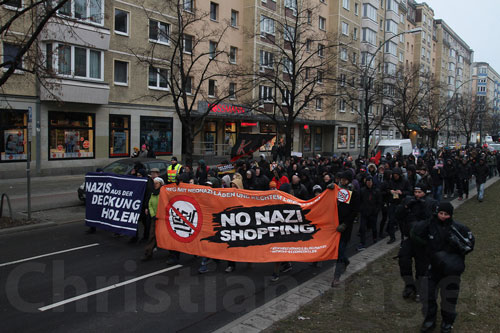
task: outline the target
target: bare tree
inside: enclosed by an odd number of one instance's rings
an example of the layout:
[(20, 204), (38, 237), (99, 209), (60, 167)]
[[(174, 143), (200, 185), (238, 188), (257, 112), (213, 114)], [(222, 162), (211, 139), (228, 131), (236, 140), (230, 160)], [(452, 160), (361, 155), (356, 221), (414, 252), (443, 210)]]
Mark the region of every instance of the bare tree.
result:
[[(22, 1), (2, 0), (0, 3), (0, 33), (4, 42), (8, 43), (8, 48), (4, 45), (0, 69), (2, 69), (0, 77), (0, 87), (2, 87), (13, 74), (17, 71), (35, 74), (39, 80), (52, 74), (46, 67), (40, 64), (39, 53), (37, 41), (50, 19), (55, 18), (58, 11), (71, 0), (52, 0)], [(21, 34), (16, 29), (20, 28)]]
[(390, 109), (390, 116), (392, 123), (402, 134), (403, 138), (409, 138), (410, 124), (419, 123), (419, 115), (421, 110), (424, 106), (430, 94), (430, 79), (429, 74), (422, 74), (419, 68), (416, 66), (412, 68), (406, 69), (399, 67), (394, 84), (385, 87), (391, 92), (387, 94), (393, 105)]
[[(248, 32), (249, 37), (258, 39), (267, 45), (261, 52), (259, 59), (254, 65), (254, 69), (251, 73), (259, 90), (258, 98), (250, 96), (245, 103), (257, 112), (267, 117), (285, 131), (285, 141), (284, 154), (290, 155), (292, 147), (294, 125), (297, 118), (311, 119), (312, 110), (325, 109), (327, 98), (335, 96), (336, 92), (328, 88), (332, 82), (336, 82), (335, 67), (339, 44), (335, 42), (337, 38), (328, 34), (326, 30), (326, 21), (312, 24), (312, 19), (320, 16), (319, 7), (305, 0), (288, 2), (282, 18), (278, 20), (262, 17), (259, 26), (256, 26), (254, 31)], [(324, 24), (323, 28), (317, 29), (317, 24)]]
[[(163, 82), (167, 82), (168, 89), (158, 95), (151, 95), (146, 97), (171, 102), (182, 124), (183, 132), (183, 151), (186, 162), (191, 163), (194, 150), (194, 139), (202, 130), (206, 118), (215, 106), (223, 101), (242, 93), (247, 89), (244, 81), (240, 80), (242, 72), (240, 67), (230, 64), (228, 60), (232, 51), (221, 47), (221, 43), (227, 36), (227, 32), (230, 26), (229, 22), (221, 22), (216, 25), (210, 24), (210, 12), (204, 11), (195, 7), (192, 1), (172, 0), (161, 1), (160, 7), (143, 9), (147, 16), (156, 15), (164, 15), (163, 19), (172, 24), (171, 32), (161, 28), (156, 29), (152, 32), (170, 44), (170, 48), (167, 53), (153, 42), (148, 49), (137, 49), (131, 50), (135, 55), (139, 63), (149, 66), (150, 70), (157, 73)], [(210, 101), (204, 104), (199, 101)]]

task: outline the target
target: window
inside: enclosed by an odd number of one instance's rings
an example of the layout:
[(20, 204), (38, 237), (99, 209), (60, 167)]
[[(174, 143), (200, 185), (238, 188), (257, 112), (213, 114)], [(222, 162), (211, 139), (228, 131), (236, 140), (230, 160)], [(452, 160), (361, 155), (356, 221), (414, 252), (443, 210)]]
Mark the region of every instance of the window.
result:
[(400, 43), (403, 43), (404, 45), (405, 39), (404, 34), (401, 34), (399, 38), (400, 39)]
[(114, 29), (116, 34), (124, 35), (128, 36), (129, 32), (129, 12), (125, 11), (115, 8), (115, 14)]
[(318, 56), (320, 57), (324, 57), (324, 48), (325, 48), (323, 44), (318, 44)]
[(346, 75), (344, 74), (340, 74), (340, 86), (344, 87), (346, 83)]
[(187, 94), (192, 94), (192, 84), (193, 78), (191, 76), (187, 76), (185, 80), (185, 85), (184, 90), (186, 93)]
[(217, 142), (217, 123), (214, 121), (206, 121), (204, 125), (203, 132), (203, 138), (205, 149), (205, 153), (209, 153), (213, 154), (215, 150), (215, 145)]
[(355, 3), (355, 15), (358, 16), (359, 14), (359, 4), (357, 3)]
[(479, 86), (477, 91), (480, 92), (486, 92), (486, 87), (484, 86)]
[(104, 21), (104, 7), (103, 0), (70, 0), (58, 10), (58, 14), (71, 17), (82, 21), (103, 25)]
[(326, 30), (326, 19), (320, 16), (319, 19), (319, 29), (322, 30)]
[[(18, 55), (21, 50), (21, 46), (8, 43), (4, 42), (3, 45), (3, 62), (6, 63), (3, 67), (9, 69), (12, 65), (16, 65), (15, 69), (22, 69), (22, 59), (19, 63), (15, 64), (14, 63), (17, 55)], [(7, 62), (11, 62), (12, 63), (7, 63)]]
[(228, 94), (230, 99), (236, 99), (236, 83), (230, 82), (229, 85), (229, 89)]
[[(390, 10), (396, 13), (398, 13), (398, 3), (394, 0), (386, 0), (386, 4), (387, 10)], [(425, 23), (425, 18), (424, 21)]]
[(218, 4), (214, 2), (210, 2), (210, 19), (216, 21), (217, 21), (218, 17), (218, 9), (219, 5)]
[(448, 81), (447, 81), (449, 85), (453, 85), (454, 83), (454, 77), (452, 76), (448, 76)]
[[(47, 44), (47, 52), (53, 51), (51, 53), (56, 55), (57, 59), (55, 62), (55, 72), (60, 75), (65, 75), (88, 79), (103, 80), (103, 53), (100, 51), (62, 44), (52, 44)], [(54, 48), (50, 51), (50, 45)]]
[(374, 57), (373, 55), (367, 52), (362, 52), (361, 57), (361, 64), (366, 66), (370, 65), (370, 68), (374, 68), (375, 64), (375, 61), (373, 61)]
[(397, 34), (398, 32), (398, 26), (396, 22), (390, 19), (386, 21), (386, 27), (387, 31), (393, 33), (393, 34)]
[(312, 24), (312, 12), (311, 10), (307, 10), (307, 22), (308, 24)]
[(314, 150), (317, 151), (322, 151), (322, 130), (320, 127), (316, 127), (314, 130)]
[(27, 137), (28, 113), (26, 110), (14, 110), (10, 109), (0, 109), (0, 161), (3, 162), (27, 160), (27, 143), (25, 139)]
[(151, 89), (163, 90), (167, 90), (169, 89), (168, 78), (169, 80), (168, 74), (168, 70), (166, 69), (157, 68), (150, 66), (149, 68), (148, 83), (148, 87)]
[(357, 38), (358, 33), (358, 29), (359, 28), (355, 27), (353, 29), (353, 40), (357, 40), (358, 36)]
[(348, 23), (342, 22), (342, 34), (346, 35), (347, 37), (349, 34), (349, 27)]
[(350, 0), (345, 0), (341, 1), (343, 2), (343, 8), (347, 10), (350, 10)]
[(402, 52), (400, 52), (399, 55), (399, 62), (403, 62), (404, 58), (404, 56)]
[(259, 87), (259, 100), (265, 102), (272, 102), (273, 100), (273, 91), (272, 87), (262, 85), (260, 86)]
[(368, 18), (374, 21), (375, 22), (377, 22), (377, 9), (373, 6), (369, 4), (363, 4), (363, 17)]
[(283, 60), (283, 72), (289, 74), (293, 74), (293, 66), (292, 59), (291, 61), (288, 57), (284, 57)]
[(311, 39), (307, 39), (306, 42), (306, 51), (309, 52), (311, 51), (311, 46), (312, 42)]
[(311, 151), (311, 130), (309, 125), (305, 125), (302, 127), (303, 135), (303, 151), (307, 152), (310, 151)]
[(396, 65), (392, 63), (385, 63), (384, 69), (384, 73), (390, 75), (395, 75), (396, 73)]
[(352, 63), (355, 64), (357, 63), (357, 53), (355, 52), (353, 52), (352, 57)]
[(455, 63), (451, 62), (449, 62), (449, 64), (448, 69), (452, 71), (455, 71)]
[(368, 28), (363, 28), (363, 33), (362, 40), (363, 42), (367, 42), (375, 46), (376, 44), (376, 32)]
[(229, 57), (229, 62), (233, 64), (236, 64), (237, 62), (237, 53), (238, 49), (235, 47), (231, 46), (230, 48)]
[(49, 112), (49, 135), (48, 139), (49, 143), (49, 160), (60, 159), (69, 159), (94, 158), (95, 134), (94, 130), (95, 128), (94, 114), (86, 113), (62, 112)]
[(130, 115), (109, 115), (109, 157), (128, 157), (130, 150)]
[(320, 111), (322, 110), (323, 100), (323, 99), (318, 97), (317, 99), (316, 97), (316, 110)]
[(183, 9), (186, 11), (193, 12), (194, 8), (194, 0), (183, 0)]
[(147, 142), (153, 149), (156, 155), (172, 155), (173, 147), (173, 118), (169, 117), (156, 117), (140, 116), (140, 143), (143, 144)]
[(347, 127), (338, 127), (337, 132), (337, 149), (346, 149), (347, 147)]
[(404, 13), (401, 13), (400, 16), (400, 23), (403, 23), (404, 25), (405, 21), (405, 17)]
[(149, 20), (149, 40), (153, 42), (166, 44), (170, 44), (170, 24), (153, 20)]
[(211, 97), (215, 97), (216, 95), (216, 81), (214, 80), (209, 80), (208, 83), (208, 96)]
[(346, 48), (341, 48), (341, 51), (340, 56), (341, 60), (346, 61), (348, 60), (348, 53)]
[(114, 62), (114, 81), (115, 85), (128, 85), (128, 62), (116, 60)]
[(297, 13), (297, 0), (285, 0), (284, 4), (285, 6), (285, 8), (287, 8), (293, 11), (293, 14), (296, 15)]
[(339, 111), (341, 112), (345, 112), (346, 102), (344, 99), (340, 99), (339, 104)]
[(214, 59), (216, 56), (217, 43), (213, 41), (209, 41), (209, 57), (210, 59)]
[(282, 104), (290, 106), (292, 103), (292, 96), (289, 90), (285, 88), (284, 93), (282, 96)]
[(355, 143), (356, 135), (355, 136), (356, 129), (354, 128), (350, 128), (350, 132), (349, 145), (351, 149), (356, 147), (355, 146), (356, 142)]
[(317, 83), (319, 84), (323, 84), (323, 77), (324, 75), (323, 71), (319, 71), (318, 69), (317, 76)]
[(453, 58), (455, 58), (456, 54), (456, 51), (454, 49), (450, 49), (449, 56)]
[(285, 23), (284, 30), (284, 36), (283, 36), (285, 41), (287, 41), (291, 42), (295, 40), (295, 28), (292, 26), (286, 25)]
[(231, 18), (230, 22), (232, 27), (237, 27), (238, 25), (238, 18), (239, 14), (238, 11), (232, 10), (231, 11)]
[(269, 34), (274, 35), (275, 33), (275, 24), (274, 20), (263, 15), (261, 15), (260, 28), (261, 34)]
[(193, 36), (185, 34), (184, 33), (183, 40), (183, 52), (186, 53), (191, 54), (193, 50)]
[(385, 52), (395, 56), (397, 56), (397, 44), (392, 42), (393, 41), (390, 41), (386, 43)]
[(264, 68), (273, 68), (274, 58), (274, 57), (273, 53), (262, 50), (260, 50), (260, 64), (261, 70)]

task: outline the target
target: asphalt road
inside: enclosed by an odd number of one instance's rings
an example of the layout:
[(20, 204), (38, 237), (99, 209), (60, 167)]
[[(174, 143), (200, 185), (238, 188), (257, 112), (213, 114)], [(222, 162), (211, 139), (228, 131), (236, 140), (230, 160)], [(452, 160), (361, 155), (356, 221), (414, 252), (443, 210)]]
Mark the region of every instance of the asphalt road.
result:
[[(2, 316), (2, 331), (9, 332), (23, 331), (52, 332), (86, 332), (93, 330), (112, 332), (133, 331), (171, 332), (176, 331), (189, 332), (212, 331), (222, 326), (309, 279), (325, 269), (331, 269), (332, 263), (325, 263), (319, 268), (314, 268), (306, 263), (294, 263), (292, 272), (283, 274), (277, 283), (270, 282), (274, 264), (254, 264), (250, 267), (245, 263), (238, 263), (235, 272), (230, 274), (224, 273), (226, 262), (210, 263), (211, 272), (200, 276), (197, 271), (201, 259), (182, 254), (180, 266), (169, 266), (165, 264), (167, 251), (158, 250), (151, 261), (141, 263), (143, 244), (129, 245), (126, 237), (114, 238), (110, 233), (102, 232), (87, 236), (82, 222), (0, 236), (1, 257), (0, 262), (0, 285), (4, 286), (0, 292), (0, 312)], [(78, 300), (70, 301), (75, 296), (81, 296)], [(70, 300), (65, 305), (56, 303)]]

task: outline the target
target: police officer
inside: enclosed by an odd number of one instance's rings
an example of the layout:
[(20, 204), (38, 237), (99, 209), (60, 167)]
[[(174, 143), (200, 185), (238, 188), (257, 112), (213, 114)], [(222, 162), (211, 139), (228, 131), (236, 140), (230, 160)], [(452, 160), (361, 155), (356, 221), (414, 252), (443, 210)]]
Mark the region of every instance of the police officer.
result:
[[(436, 201), (426, 195), (428, 190), (426, 183), (419, 182), (415, 185), (413, 193), (415, 195), (407, 197), (396, 209), (396, 216), (400, 223), (402, 238), (400, 249), (398, 254), (400, 273), (405, 285), (402, 295), (404, 299), (415, 296), (416, 301), (420, 301), (420, 291), (422, 282), (427, 270), (428, 262), (423, 249), (418, 248), (419, 244), (413, 244), (409, 238), (411, 229), (416, 222), (426, 220), (431, 217), (433, 212), (435, 212), (437, 205)], [(413, 274), (413, 259), (415, 262), (415, 280)]]
[(174, 155), (171, 159), (171, 164), (167, 169), (167, 183), (175, 183), (177, 179), (177, 177), (181, 172), (182, 165), (180, 164), (175, 156)]
[(436, 214), (427, 220), (418, 223), (411, 229), (411, 236), (413, 240), (423, 245), (425, 249), (425, 253), (430, 263), (427, 274), (428, 276), (426, 288), (422, 291), (423, 303), (422, 311), (425, 318), (421, 328), (421, 332), (428, 332), (435, 328), (437, 312), (437, 291), (440, 290), (442, 323), (441, 332), (446, 333), (451, 332), (453, 324), (457, 315), (456, 306), (458, 299), (461, 275), (465, 269), (465, 255), (473, 251), (475, 239), (469, 228), (453, 220), (453, 207), (449, 202), (444, 202), (439, 205)]

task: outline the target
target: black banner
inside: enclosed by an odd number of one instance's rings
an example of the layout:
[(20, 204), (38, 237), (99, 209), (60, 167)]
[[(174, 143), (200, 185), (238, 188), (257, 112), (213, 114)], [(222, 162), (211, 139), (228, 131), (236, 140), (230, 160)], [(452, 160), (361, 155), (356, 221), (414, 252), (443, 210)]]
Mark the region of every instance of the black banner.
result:
[(239, 134), (235, 144), (231, 151), (231, 163), (243, 157), (251, 154), (256, 151), (262, 146), (274, 138), (275, 134)]

